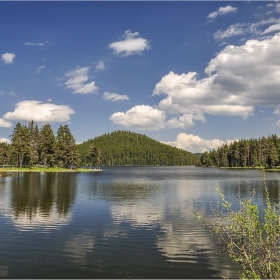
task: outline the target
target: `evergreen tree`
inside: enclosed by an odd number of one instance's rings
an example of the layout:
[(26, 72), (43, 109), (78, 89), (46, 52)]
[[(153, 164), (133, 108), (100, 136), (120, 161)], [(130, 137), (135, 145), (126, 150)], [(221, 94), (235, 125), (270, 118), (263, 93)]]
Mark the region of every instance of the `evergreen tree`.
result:
[(27, 127), (24, 125), (22, 126), (19, 122), (14, 129), (12, 134), (11, 137), (11, 141), (14, 148), (14, 151), (17, 156), (17, 166), (21, 166), (22, 168), (25, 157), (30, 154), (30, 135)]
[(39, 160), (39, 130), (37, 125), (33, 120), (29, 123), (28, 128), (28, 129), (30, 137), (30, 166), (34, 166), (34, 164), (38, 164)]
[(96, 162), (97, 154), (98, 152), (96, 147), (95, 146), (91, 144), (89, 147), (88, 156), (88, 157), (90, 160), (90, 169), (92, 166)]
[(6, 165), (8, 163), (8, 159), (7, 150), (8, 150), (7, 145), (9, 144), (2, 142), (0, 142), (0, 164), (2, 165)]
[(68, 125), (63, 125), (65, 126), (60, 126), (57, 132), (56, 143), (55, 147), (56, 155), (56, 161), (59, 166), (64, 167), (68, 167), (72, 168), (73, 165), (79, 166), (79, 156), (75, 140), (69, 129)]
[(54, 163), (55, 158), (55, 139), (52, 128), (51, 127), (48, 123), (41, 128), (39, 135), (39, 140), (40, 154), (41, 160), (43, 163), (45, 168), (47, 165), (51, 165), (51, 167)]

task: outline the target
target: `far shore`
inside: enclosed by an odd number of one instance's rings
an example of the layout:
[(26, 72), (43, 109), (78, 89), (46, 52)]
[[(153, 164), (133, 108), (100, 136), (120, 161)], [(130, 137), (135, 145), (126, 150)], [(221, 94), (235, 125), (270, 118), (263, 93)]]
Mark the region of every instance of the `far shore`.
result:
[(56, 167), (48, 167), (50, 168), (38, 167), (31, 168), (25, 167), (21, 168), (19, 167), (15, 167), (13, 168), (0, 168), (0, 173), (15, 172), (71, 172), (69, 173), (78, 172), (100, 172), (103, 170), (101, 169), (97, 169), (83, 168), (71, 169)]
[(226, 169), (248, 169), (259, 170), (263, 170), (267, 172), (280, 172), (280, 168), (270, 168), (254, 167), (219, 167), (217, 168)]

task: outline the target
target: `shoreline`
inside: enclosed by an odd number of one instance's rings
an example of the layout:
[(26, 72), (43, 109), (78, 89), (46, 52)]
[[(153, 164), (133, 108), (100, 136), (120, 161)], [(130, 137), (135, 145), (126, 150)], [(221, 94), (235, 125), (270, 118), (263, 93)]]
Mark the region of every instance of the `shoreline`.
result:
[(88, 172), (102, 172), (102, 169), (90, 169), (84, 168), (72, 169), (54, 168), (36, 168), (32, 169), (28, 168), (14, 168), (10, 169), (0, 168), (0, 174), (3, 173), (14, 173), (25, 172), (36, 173), (45, 172), (52, 173), (50, 172), (56, 173), (54, 172), (65, 173), (71, 173)]
[(218, 167), (216, 168), (225, 169), (241, 169), (248, 170), (246, 169), (257, 170), (262, 170), (266, 172), (280, 172), (280, 168), (272, 168), (274, 169), (269, 168), (265, 169), (267, 168), (253, 167)]

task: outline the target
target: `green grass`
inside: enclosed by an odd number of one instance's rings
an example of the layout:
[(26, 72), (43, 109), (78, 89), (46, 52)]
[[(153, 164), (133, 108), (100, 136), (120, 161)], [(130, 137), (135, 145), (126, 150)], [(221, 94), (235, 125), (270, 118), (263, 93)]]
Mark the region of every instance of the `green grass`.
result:
[(6, 168), (0, 168), (0, 173), (7, 172), (93, 172), (89, 169), (84, 168), (72, 169), (57, 167), (46, 167), (48, 168), (40, 167), (35, 167), (31, 168), (25, 167), (19, 168), (21, 167), (10, 167)]

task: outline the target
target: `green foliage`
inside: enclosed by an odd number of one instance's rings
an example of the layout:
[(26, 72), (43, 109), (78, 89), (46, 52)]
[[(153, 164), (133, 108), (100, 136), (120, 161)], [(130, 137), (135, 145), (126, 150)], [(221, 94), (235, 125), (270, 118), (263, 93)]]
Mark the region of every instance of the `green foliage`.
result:
[(33, 120), (29, 123), (28, 127), (19, 123), (15, 127), (11, 136), (10, 135), (12, 144), (0, 143), (0, 164), (5, 165), (14, 165), (21, 168), (26, 165), (31, 168), (38, 165), (44, 165), (44, 167), (58, 165), (62, 167), (72, 168), (74, 166), (78, 166), (80, 161), (80, 157), (77, 150), (76, 142), (67, 125), (59, 127), (56, 138), (54, 135), (51, 126), (48, 124), (44, 125), (40, 130)]
[[(55, 137), (50, 124), (43, 125), (40, 130), (35, 122), (31, 121), (27, 127), (19, 123), (15, 127), (11, 136), (11, 144), (1, 144), (0, 149), (0, 164), (4, 165), (29, 166), (33, 166), (44, 165), (44, 167), (53, 166), (58, 166), (64, 168), (83, 165), (91, 165), (100, 166), (133, 165), (137, 166), (146, 165), (199, 165), (200, 154), (195, 155), (189, 152), (159, 142), (150, 138), (145, 135), (134, 133), (127, 131), (118, 131), (100, 136), (77, 145), (76, 142), (67, 125), (60, 126)], [(209, 165), (212, 165), (211, 160), (209, 160)]]
[[(268, 137), (264, 137), (257, 139), (244, 140), (236, 141), (230, 144), (226, 144), (220, 147), (216, 150), (211, 150), (208, 156), (212, 161), (213, 165), (220, 167), (254, 167), (259, 166), (263, 167), (274, 168), (280, 164), (280, 138), (276, 135), (269, 135)], [(201, 160), (201, 164), (205, 165), (203, 162), (204, 158), (202, 156)]]
[(253, 193), (252, 197), (243, 201), (239, 198), (237, 201), (238, 205), (238, 211), (234, 210), (232, 203), (228, 202), (218, 187), (217, 190), (220, 196), (222, 203), (221, 209), (212, 209), (215, 219), (210, 219), (195, 210), (194, 215), (201, 220), (204, 225), (208, 227), (216, 233), (225, 246), (223, 252), (229, 256), (233, 261), (241, 265), (241, 269), (239, 273), (241, 278), (246, 279), (280, 279), (280, 252), (279, 248), (280, 242), (280, 216), (278, 212), (278, 204), (270, 202), (268, 190), (266, 184), (265, 178), (263, 172), (264, 183), (264, 187), (266, 198), (266, 205), (264, 209), (264, 222), (260, 220), (258, 205), (252, 204)]
[(82, 165), (92, 165), (91, 162), (93, 158), (90, 151), (92, 147), (96, 147), (100, 154), (95, 157), (99, 158), (100, 165), (106, 166), (127, 165), (133, 165), (137, 166), (144, 165), (194, 165), (198, 162), (198, 157), (188, 152), (159, 142), (144, 135), (127, 131), (116, 131), (109, 134), (105, 134), (101, 136), (89, 140), (78, 145), (78, 150), (81, 155)]
[(53, 166), (53, 165), (55, 161), (55, 138), (51, 127), (48, 123), (41, 128), (39, 135), (39, 148), (41, 161), (44, 165), (44, 167), (49, 166), (47, 165)]
[(14, 129), (12, 135), (11, 134), (11, 139), (15, 154), (17, 155), (17, 166), (18, 166), (22, 167), (24, 160), (25, 156), (30, 153), (30, 134), (28, 129), (25, 125), (21, 125), (19, 122)]
[(72, 168), (73, 165), (79, 166), (79, 155), (77, 149), (76, 142), (73, 136), (70, 131), (68, 125), (63, 125), (65, 126), (60, 126), (57, 132), (56, 143), (55, 142), (56, 157), (56, 161), (60, 167), (68, 167)]

